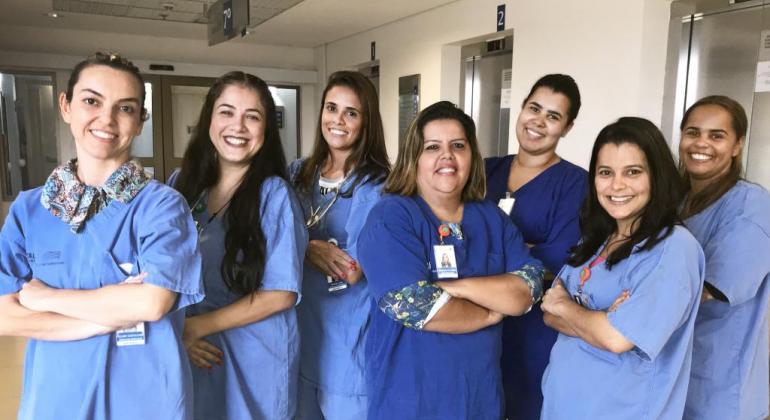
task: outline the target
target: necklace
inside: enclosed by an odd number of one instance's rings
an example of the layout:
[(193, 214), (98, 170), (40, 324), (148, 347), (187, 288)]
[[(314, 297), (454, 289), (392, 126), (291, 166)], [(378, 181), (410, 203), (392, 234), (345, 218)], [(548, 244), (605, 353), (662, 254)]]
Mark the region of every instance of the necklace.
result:
[[(205, 225), (195, 220), (196, 229), (199, 237), (202, 233), (221, 212), (229, 205), (232, 200), (233, 196), (231, 194), (229, 199), (217, 210), (210, 215), (210, 217), (206, 220)], [(192, 209), (193, 214), (202, 213), (205, 209), (206, 203), (202, 202), (203, 197), (206, 196), (206, 192), (204, 190), (199, 196), (195, 203), (193, 204)]]

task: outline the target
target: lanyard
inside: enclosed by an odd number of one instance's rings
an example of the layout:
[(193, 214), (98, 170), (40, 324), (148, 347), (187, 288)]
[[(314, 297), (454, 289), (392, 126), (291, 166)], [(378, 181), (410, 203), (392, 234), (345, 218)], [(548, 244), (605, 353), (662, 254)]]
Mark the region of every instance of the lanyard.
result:
[(589, 264), (581, 269), (580, 274), (580, 280), (579, 289), (581, 292), (584, 286), (591, 277), (591, 269), (597, 265), (603, 263), (607, 258), (602, 256), (598, 256), (592, 260)]

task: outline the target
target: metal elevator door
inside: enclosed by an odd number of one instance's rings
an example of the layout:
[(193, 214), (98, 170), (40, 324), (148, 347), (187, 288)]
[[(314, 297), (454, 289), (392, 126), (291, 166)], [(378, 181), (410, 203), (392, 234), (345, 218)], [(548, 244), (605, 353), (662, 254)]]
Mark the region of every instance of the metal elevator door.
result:
[(476, 125), (477, 136), (480, 150), (482, 157), (505, 155), (508, 149), (508, 133), (510, 121), (510, 97), (512, 54), (512, 37), (503, 38), (488, 42), (464, 46), (461, 53), (463, 62), (461, 69), (461, 103), (464, 111), (473, 118)]
[[(673, 124), (671, 136), (675, 150), (678, 146), (680, 135), (678, 125), (686, 108), (702, 97), (717, 94), (726, 95), (738, 101), (745, 109), (750, 121), (749, 130), (744, 148), (743, 162), (747, 179), (770, 189), (770, 133), (770, 83), (764, 89), (761, 85), (763, 67), (770, 66), (770, 1), (753, 1), (730, 5), (727, 0), (720, 2), (709, 0), (697, 2), (692, 14), (678, 17), (672, 16), (672, 24), (682, 24), (679, 46), (676, 92), (673, 108)], [(699, 6), (712, 8), (712, 10), (697, 10)]]

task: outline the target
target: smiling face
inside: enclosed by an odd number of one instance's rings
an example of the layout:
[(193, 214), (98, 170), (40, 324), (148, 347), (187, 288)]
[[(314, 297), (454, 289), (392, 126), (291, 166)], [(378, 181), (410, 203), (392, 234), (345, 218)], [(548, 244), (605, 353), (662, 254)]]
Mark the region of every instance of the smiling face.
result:
[(560, 138), (566, 135), (572, 127), (572, 123), (568, 123), (569, 99), (565, 95), (558, 93), (547, 87), (540, 87), (526, 101), (518, 117), (516, 124), (516, 133), (521, 152), (537, 155), (554, 152)]
[(743, 138), (738, 138), (732, 124), (731, 115), (719, 105), (701, 105), (692, 110), (683, 126), (679, 148), (680, 159), (694, 183), (708, 184), (725, 175), (729, 170), (734, 159), (740, 154), (743, 144)]
[(218, 155), (220, 165), (241, 167), (248, 166), (263, 144), (265, 131), (265, 110), (259, 95), (255, 90), (236, 84), (231, 84), (225, 87), (214, 103), (209, 131), (209, 135)]
[(471, 149), (462, 125), (458, 121), (451, 119), (441, 119), (429, 122), (424, 126), (423, 133), (424, 142), (422, 151), (417, 163), (417, 185), (419, 193), (424, 197), (428, 195), (449, 196), (461, 200), (462, 192), (468, 180), (471, 169), (472, 156)]
[(594, 181), (598, 200), (600, 204), (610, 216), (616, 220), (618, 227), (618, 232), (624, 235), (630, 235), (636, 227), (632, 224), (643, 212), (651, 197), (651, 186), (649, 170), (649, 166), (642, 150), (633, 143), (624, 143), (618, 144), (609, 143), (602, 146), (597, 156), (596, 173)]
[(349, 152), (359, 139), (363, 124), (362, 105), (359, 98), (353, 90), (346, 86), (334, 86), (326, 93), (321, 118), (321, 128), (322, 134), (330, 150), (337, 152)]
[(140, 101), (142, 94), (141, 86), (134, 76), (124, 71), (101, 65), (94, 65), (84, 68), (72, 90), (72, 100), (68, 102), (64, 93), (59, 96), (60, 111), (65, 122), (69, 124), (75, 143), (79, 166), (97, 163), (101, 166), (108, 166), (115, 169), (130, 159), (130, 146), (133, 138), (141, 133), (143, 122), (141, 118), (142, 105)]

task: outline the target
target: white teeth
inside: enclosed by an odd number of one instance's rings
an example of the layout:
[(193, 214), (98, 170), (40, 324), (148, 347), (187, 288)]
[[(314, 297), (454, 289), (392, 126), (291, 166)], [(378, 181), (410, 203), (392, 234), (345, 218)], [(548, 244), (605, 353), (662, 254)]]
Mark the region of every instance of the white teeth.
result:
[(116, 138), (117, 136), (107, 132), (99, 130), (91, 130), (91, 133), (96, 137), (107, 140), (111, 140)]
[(633, 197), (631, 196), (611, 196), (609, 197), (612, 202), (623, 203), (628, 201)]
[(243, 145), (247, 143), (247, 139), (236, 137), (229, 136), (225, 136), (224, 139), (227, 143), (233, 145), (238, 146)]
[(441, 174), (454, 173), (456, 172), (456, 169), (446, 167), (448, 168), (442, 168), (437, 171), (437, 172)]
[(532, 137), (539, 138), (543, 137), (543, 135), (530, 129), (526, 129), (527, 133)]
[(332, 128), (328, 130), (333, 134), (338, 135), (347, 135), (348, 133), (346, 131), (338, 129)]
[(710, 160), (712, 157), (712, 156), (704, 154), (696, 153), (691, 153), (690, 156), (693, 160), (702, 161)]

